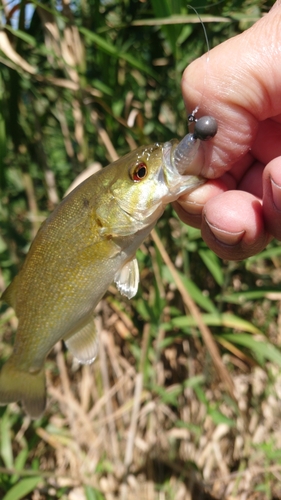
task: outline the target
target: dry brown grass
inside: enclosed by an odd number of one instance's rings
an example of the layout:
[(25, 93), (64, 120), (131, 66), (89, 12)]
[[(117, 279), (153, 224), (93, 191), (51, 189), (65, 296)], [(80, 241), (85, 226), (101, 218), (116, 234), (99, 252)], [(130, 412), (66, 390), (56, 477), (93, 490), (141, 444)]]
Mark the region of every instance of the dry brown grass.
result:
[[(130, 332), (136, 333), (128, 316), (113, 310), (105, 299), (100, 306), (97, 320), (100, 332), (100, 354), (93, 365), (80, 367), (58, 344), (48, 363), (47, 372), (49, 400), (46, 419), (35, 430), (40, 439), (31, 453), (30, 459), (39, 458), (40, 472), (45, 482), (28, 498), (35, 500), (57, 498), (58, 491), (65, 487), (68, 494), (61, 496), (70, 500), (86, 500), (85, 484), (101, 492), (106, 500), (154, 500), (245, 499), (281, 498), (281, 461), (265, 459), (264, 446), (269, 442), (276, 451), (281, 448), (280, 416), (281, 376), (272, 364), (263, 369), (257, 366), (251, 371), (242, 363), (234, 370), (231, 355), (225, 355), (223, 361), (225, 366), (232, 369), (232, 378), (239, 411), (230, 399), (212, 364), (206, 349), (197, 340), (187, 338), (161, 350), (151, 366), (155, 384), (165, 392), (156, 392), (145, 382), (144, 361), (147, 356), (150, 331), (150, 324), (145, 324), (142, 332), (140, 361), (137, 367), (128, 345)], [(25, 416), (17, 430), (13, 430), (13, 447), (15, 456), (32, 431), (31, 421)], [(270, 484), (270, 497), (266, 489), (256, 492), (256, 486)], [(217, 422), (216, 409), (225, 415), (225, 422)], [(19, 407), (14, 403), (8, 410), (20, 414)], [(195, 380), (199, 377), (197, 383), (183, 385), (188, 380)], [(154, 349), (159, 348), (159, 338), (154, 341)], [(22, 475), (31, 473), (26, 466)], [(7, 472), (2, 466), (1, 473)]]

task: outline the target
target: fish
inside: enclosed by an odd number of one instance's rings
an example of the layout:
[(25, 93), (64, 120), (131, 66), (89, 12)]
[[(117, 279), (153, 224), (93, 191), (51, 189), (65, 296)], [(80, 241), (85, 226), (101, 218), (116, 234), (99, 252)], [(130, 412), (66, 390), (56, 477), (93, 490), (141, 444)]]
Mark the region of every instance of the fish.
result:
[(82, 363), (90, 363), (96, 358), (98, 351), (98, 337), (95, 325), (95, 308), (106, 292), (111, 283), (115, 282), (119, 292), (130, 299), (137, 293), (139, 281), (139, 270), (135, 255), (138, 248), (151, 231), (168, 203), (175, 201), (178, 197), (202, 184), (205, 179), (186, 174), (188, 167), (195, 156), (200, 142), (193, 134), (189, 133), (180, 142), (176, 140), (140, 147), (102, 169), (88, 178), (69, 193), (42, 224), (29, 250), (22, 268), (2, 295), (1, 299), (13, 307), (18, 318), (18, 327), (11, 356), (2, 367), (0, 374), (0, 406), (19, 401), (30, 418), (40, 418), (46, 407), (46, 388), (44, 366), (47, 355), (59, 340), (63, 340), (71, 353)]

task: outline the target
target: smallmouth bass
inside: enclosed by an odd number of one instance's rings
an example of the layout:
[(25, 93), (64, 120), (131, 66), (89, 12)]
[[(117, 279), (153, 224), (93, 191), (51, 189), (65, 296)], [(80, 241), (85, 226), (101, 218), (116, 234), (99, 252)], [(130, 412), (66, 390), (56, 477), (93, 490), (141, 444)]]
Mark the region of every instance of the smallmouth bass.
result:
[(41, 226), (31, 246), (22, 268), (0, 298), (13, 307), (19, 321), (12, 355), (0, 371), (0, 405), (21, 401), (26, 412), (33, 418), (39, 417), (46, 408), (46, 396), (44, 366), (45, 358), (57, 341), (63, 339), (68, 349), (82, 363), (91, 363), (97, 355), (98, 343), (95, 326), (94, 309), (113, 281), (121, 293), (129, 298), (136, 294), (139, 281), (139, 273), (135, 253), (162, 214), (166, 205), (202, 183), (203, 179), (185, 174), (198, 149), (199, 141), (193, 134), (189, 134), (181, 141), (173, 140), (166, 143), (140, 147), (88, 178), (67, 195)]

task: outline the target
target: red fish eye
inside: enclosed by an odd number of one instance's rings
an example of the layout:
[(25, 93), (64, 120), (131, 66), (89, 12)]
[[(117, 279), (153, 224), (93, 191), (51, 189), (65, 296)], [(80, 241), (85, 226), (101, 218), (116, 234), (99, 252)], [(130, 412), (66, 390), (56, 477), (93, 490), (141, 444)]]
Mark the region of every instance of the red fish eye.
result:
[(146, 176), (147, 172), (147, 166), (144, 162), (140, 162), (135, 168), (132, 175), (132, 179), (136, 182), (140, 181), (141, 180)]

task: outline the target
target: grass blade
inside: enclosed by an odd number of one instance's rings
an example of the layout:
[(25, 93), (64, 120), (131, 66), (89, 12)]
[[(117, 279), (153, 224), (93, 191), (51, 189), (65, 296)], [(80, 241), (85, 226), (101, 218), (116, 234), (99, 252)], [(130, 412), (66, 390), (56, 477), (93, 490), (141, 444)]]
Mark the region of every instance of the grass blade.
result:
[(210, 250), (206, 248), (207, 249), (201, 250), (199, 250), (199, 254), (204, 263), (208, 269), (219, 286), (222, 286), (224, 281), (224, 276), (222, 268), (222, 264), (220, 260), (216, 255), (215, 253)]
[(122, 59), (129, 63), (130, 65), (151, 76), (156, 80), (158, 80), (158, 75), (147, 65), (143, 63), (137, 58), (132, 55), (133, 54), (122, 52), (110, 42), (99, 35), (87, 29), (87, 28), (82, 27), (78, 29), (84, 36), (87, 40), (97, 45), (101, 50), (117, 59)]
[(11, 425), (8, 412), (6, 411), (3, 415), (0, 421), (0, 453), (4, 463), (7, 468), (13, 468), (13, 456), (11, 436), (11, 431), (10, 427)]
[(272, 344), (267, 341), (260, 340), (248, 335), (242, 334), (225, 334), (221, 336), (231, 342), (236, 344), (241, 345), (250, 349), (253, 355), (258, 361), (262, 366), (267, 360), (278, 364), (279, 367), (281, 367), (281, 353), (279, 349)]
[[(219, 313), (216, 307), (212, 301), (208, 296), (204, 295), (198, 286), (192, 280), (188, 278), (178, 271), (177, 271), (183, 284), (188, 292), (196, 303), (206, 311), (210, 313)], [(175, 281), (171, 273), (171, 270), (167, 266), (163, 266), (163, 278), (167, 280), (169, 284)]]
[[(202, 318), (205, 324), (209, 326), (231, 328), (248, 332), (252, 334), (263, 334), (260, 330), (251, 323), (233, 314), (227, 313), (223, 313), (221, 314), (202, 314)], [(171, 319), (172, 325), (179, 328), (192, 327), (196, 326), (196, 319), (191, 316), (182, 316)]]
[(37, 477), (25, 478), (21, 480), (15, 485), (11, 488), (9, 492), (4, 496), (2, 500), (20, 500), (30, 493), (31, 493), (41, 480), (41, 477), (35, 476)]
[(261, 289), (257, 289), (240, 292), (237, 292), (230, 294), (219, 295), (218, 298), (222, 301), (229, 303), (236, 304), (243, 304), (247, 301), (256, 300), (267, 298), (271, 300), (277, 300), (277, 301), (281, 299), (281, 293), (279, 290), (272, 288), (263, 288)]

